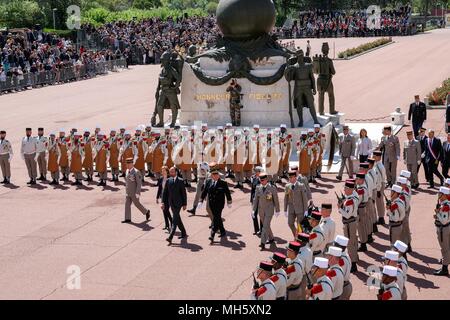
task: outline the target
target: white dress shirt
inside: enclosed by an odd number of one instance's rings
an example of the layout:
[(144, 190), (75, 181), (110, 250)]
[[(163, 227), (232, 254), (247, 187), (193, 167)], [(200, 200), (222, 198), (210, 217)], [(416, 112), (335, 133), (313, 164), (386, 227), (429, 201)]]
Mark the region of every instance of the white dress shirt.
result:
[(32, 154), (37, 152), (37, 142), (35, 138), (33, 137), (24, 137), (22, 141), (21, 148), (21, 154), (24, 155)]
[(366, 156), (371, 155), (372, 151), (372, 142), (369, 138), (365, 137), (363, 139), (359, 138), (357, 142), (357, 153), (358, 157), (360, 155)]

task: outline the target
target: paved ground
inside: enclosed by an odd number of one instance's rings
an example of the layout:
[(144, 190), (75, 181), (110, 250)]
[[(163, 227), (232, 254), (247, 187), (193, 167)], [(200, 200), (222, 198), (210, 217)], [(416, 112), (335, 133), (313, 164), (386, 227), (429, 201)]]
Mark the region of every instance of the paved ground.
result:
[[(75, 125), (92, 128), (97, 123), (107, 128), (125, 123), (130, 129), (138, 124), (147, 122), (153, 109), (158, 66), (141, 66), (121, 73), (86, 81), (0, 97), (1, 126), (7, 130), (16, 152), (13, 162), (14, 184), (10, 189), (0, 186), (0, 298), (43, 299), (146, 299), (247, 299), (251, 285), (251, 272), (259, 260), (269, 256), (268, 252), (257, 251), (258, 239), (252, 235), (248, 191), (234, 193), (233, 209), (224, 211), (229, 238), (220, 245), (208, 246), (208, 220), (202, 211), (197, 217), (183, 216), (189, 235), (188, 241), (168, 248), (162, 226), (162, 215), (154, 201), (156, 189), (147, 183), (142, 199), (152, 212), (151, 221), (146, 225), (143, 217), (134, 211), (134, 225), (122, 225), (124, 191), (122, 182), (102, 189), (92, 185), (77, 189), (68, 185), (55, 189), (47, 184), (33, 188), (24, 186), (27, 180), (24, 164), (18, 155), (20, 138), (26, 126), (45, 126), (49, 131)], [(450, 49), (450, 30), (439, 30), (410, 38), (395, 38), (396, 43), (353, 60), (336, 62), (337, 75), (335, 81), (339, 109), (347, 114), (348, 118), (376, 117), (389, 114), (395, 106), (405, 107), (415, 93), (426, 94), (450, 74), (450, 65), (444, 63)], [(425, 185), (414, 198), (411, 222), (414, 254), (410, 258), (410, 272), (407, 285), (409, 299), (444, 299), (450, 296), (450, 280), (434, 277), (431, 273), (437, 266), (440, 255), (432, 218), (436, 191), (428, 191)], [(367, 276), (364, 270), (372, 264), (379, 265), (382, 252), (387, 248), (387, 230), (381, 227), (381, 232), (367, 254), (361, 255), (360, 273), (353, 277), (355, 299), (374, 299), (376, 294), (365, 287)], [(334, 190), (343, 187), (334, 181), (334, 176), (328, 175), (313, 188), (316, 203), (334, 200)], [(272, 221), (278, 248), (283, 248), (290, 237), (286, 219), (282, 215)], [(68, 277), (67, 268), (73, 265), (81, 267), (81, 290), (68, 290), (65, 286)], [(431, 111), (426, 126), (442, 129), (443, 111)], [(338, 39), (336, 48), (352, 47), (368, 39)], [(321, 40), (313, 40), (313, 49), (320, 44)], [(189, 204), (194, 196), (189, 192)], [(342, 230), (339, 221), (337, 231)], [(399, 135), (404, 138), (404, 129)]]

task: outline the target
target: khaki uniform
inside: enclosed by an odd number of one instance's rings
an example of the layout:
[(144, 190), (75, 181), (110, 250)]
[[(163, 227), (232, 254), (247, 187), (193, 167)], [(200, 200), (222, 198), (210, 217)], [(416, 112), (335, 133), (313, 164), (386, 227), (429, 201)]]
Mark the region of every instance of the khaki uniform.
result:
[(264, 281), (259, 288), (253, 291), (251, 295), (251, 300), (263, 301), (264, 300), (276, 300), (277, 296), (277, 292), (275, 286), (271, 280), (270, 281), (270, 278)]
[(274, 284), (276, 289), (277, 295), (277, 300), (286, 300), (287, 298), (287, 283), (288, 277), (286, 271), (282, 268), (281, 268), (277, 270), (274, 270), (274, 274), (270, 279)]
[(11, 144), (8, 140), (4, 139), (6, 140), (0, 140), (0, 166), (2, 173), (4, 179), (10, 179), (11, 175), (10, 162), (13, 156), (13, 150)]
[(308, 275), (311, 270), (313, 262), (313, 254), (311, 249), (309, 245), (305, 245), (301, 247), (297, 257), (301, 260), (304, 267), (304, 274), (300, 285), (301, 289), (300, 290), (301, 294), (300, 296), (300, 300), (306, 300), (306, 290), (308, 281), (307, 279)]
[(406, 163), (408, 172), (411, 172), (411, 177), (410, 179), (413, 186), (418, 184), (418, 168), (421, 162), (421, 156), (422, 152), (420, 142), (414, 139), (413, 140), (404, 142), (403, 158)]
[(375, 185), (373, 172), (368, 172), (365, 177), (365, 183), (367, 187), (368, 197), (368, 199), (366, 209), (367, 213), (366, 211), (367, 218), (365, 226), (366, 226), (367, 232), (369, 235), (373, 233), (373, 226), (376, 222), (377, 221), (376, 210), (373, 195), (374, 197)]
[(311, 230), (309, 244), (313, 253), (313, 258), (322, 256), (326, 245), (327, 245), (325, 235), (325, 233), (320, 224), (319, 224)]
[(148, 147), (142, 136), (137, 136), (139, 137), (134, 137), (134, 139), (133, 143), (135, 147), (137, 150), (137, 157), (135, 158), (135, 162), (134, 167), (138, 170), (139, 170), (142, 176), (142, 179), (145, 175), (145, 161), (146, 155), (148, 151)]
[(311, 290), (311, 293), (310, 300), (332, 300), (333, 296), (334, 286), (333, 288), (333, 283), (330, 278), (326, 275), (324, 275), (318, 279)]
[(253, 203), (253, 211), (258, 213), (263, 225), (261, 235), (261, 244), (265, 245), (268, 240), (273, 240), (274, 238), (271, 228), (271, 221), (273, 217), (275, 211), (279, 213), (280, 209), (278, 195), (276, 187), (267, 183), (265, 187), (261, 184), (257, 186)]
[(121, 161), (122, 172), (125, 172), (126, 164), (126, 159), (130, 158), (134, 158), (134, 162), (136, 160), (138, 151), (132, 140), (128, 140), (121, 140), (120, 142), (119, 157), (120, 163)]
[(379, 145), (377, 149), (383, 150), (383, 157), (384, 161), (383, 163), (386, 169), (386, 175), (388, 184), (394, 184), (396, 181), (397, 173), (397, 163), (400, 156), (400, 145), (398, 137), (392, 135), (388, 137), (387, 136), (383, 136)]
[(286, 174), (289, 170), (289, 160), (291, 155), (292, 149), (292, 137), (290, 134), (284, 133), (285, 134), (280, 134), (280, 156), (281, 154), (279, 166), (278, 176), (281, 177)]
[(39, 174), (44, 177), (46, 176), (47, 172), (47, 162), (48, 142), (49, 138), (42, 136), (43, 137), (38, 136), (36, 137), (37, 151), (36, 149), (37, 157), (37, 162), (39, 170)]
[(342, 251), (342, 255), (339, 261), (339, 265), (342, 269), (344, 273), (344, 278), (343, 291), (339, 299), (337, 300), (349, 300), (352, 294), (352, 285), (350, 281), (351, 269), (351, 264), (352, 262), (347, 251), (348, 250)]
[(345, 135), (341, 134), (339, 137), (339, 154), (341, 157), (341, 166), (337, 177), (342, 177), (344, 170), (347, 165), (347, 169), (349, 177), (353, 177), (353, 162), (352, 157), (355, 157), (356, 143), (354, 137), (350, 134)]
[(356, 190), (359, 197), (358, 208), (358, 235), (361, 243), (367, 243), (369, 234), (367, 226), (368, 225), (369, 217), (367, 211), (367, 203), (369, 199), (369, 193), (366, 185), (364, 184), (362, 185), (358, 185)]
[(411, 241), (411, 233), (409, 223), (409, 218), (411, 210), (411, 190), (409, 187), (405, 186), (403, 189), (403, 193), (399, 196), (402, 201), (404, 201), (405, 205), (405, 216), (403, 220), (402, 227), (402, 234), (401, 239), (404, 243), (409, 245)]
[(344, 272), (340, 265), (336, 264), (337, 265), (332, 265), (327, 272), (327, 276), (329, 277), (333, 284), (333, 289), (332, 300), (339, 300), (343, 292), (344, 280)]
[(51, 178), (56, 181), (59, 181), (60, 172), (59, 167), (59, 162), (61, 155), (61, 150), (57, 141), (57, 140), (52, 141), (51, 138), (48, 142), (48, 170), (51, 174)]
[(348, 246), (347, 244), (348, 253), (351, 259), (351, 262), (359, 262), (358, 253), (358, 239), (357, 235), (358, 225), (358, 215), (359, 199), (358, 195), (355, 190), (352, 195), (346, 196), (340, 207), (338, 211), (342, 215), (342, 219), (344, 235), (346, 237), (349, 239)]
[(144, 133), (146, 141), (147, 146), (148, 144), (148, 151), (145, 160), (146, 165), (147, 163), (147, 169), (150, 174), (152, 171), (152, 167), (153, 155), (151, 151), (150, 153), (150, 147), (152, 144), (154, 140), (154, 136), (153, 136), (151, 131), (148, 131), (144, 132)]
[(402, 240), (403, 225), (402, 224), (405, 217), (405, 202), (398, 197), (392, 203), (386, 214), (389, 218), (390, 242), (392, 247), (397, 240)]
[(37, 176), (37, 167), (36, 158), (37, 146), (36, 139), (32, 137), (26, 137), (22, 139), (21, 150), (21, 154), (25, 162), (28, 172), (30, 179), (35, 180)]
[(450, 265), (450, 201), (446, 200), (440, 204), (439, 211), (436, 215), (436, 220), (435, 222), (438, 241), (441, 249), (442, 259), (442, 265)]
[(151, 152), (153, 156), (152, 163), (152, 172), (155, 174), (156, 178), (159, 178), (161, 174), (161, 169), (164, 164), (165, 160), (165, 156), (167, 152), (166, 144), (166, 140), (154, 140), (150, 148), (150, 152)]
[(395, 281), (392, 282), (386, 285), (384, 284), (381, 285), (384, 290), (382, 295), (379, 298), (379, 300), (401, 300), (401, 291), (398, 285)]
[[(235, 179), (236, 183), (243, 183), (244, 179), (244, 165), (247, 159), (246, 160), (246, 155), (245, 142), (244, 138), (238, 138), (238, 139), (235, 143), (234, 157), (234, 161), (232, 165), (232, 171), (233, 171), (235, 175)], [(241, 159), (242, 155), (244, 157)]]
[(297, 234), (297, 227), (295, 223), (299, 224), (303, 221), (305, 212), (308, 210), (308, 200), (306, 194), (306, 190), (303, 184), (297, 181), (295, 184), (289, 183), (285, 186), (284, 207), (284, 212), (288, 212), (288, 224), (293, 234)]
[(320, 224), (319, 224), (323, 231), (325, 244), (326, 242), (325, 249), (327, 249), (334, 242), (335, 234), (335, 224), (334, 220), (330, 217), (322, 217)]
[(140, 202), (139, 197), (141, 193), (142, 179), (141, 173), (133, 167), (132, 169), (128, 171), (126, 178), (126, 191), (125, 214), (125, 220), (131, 220), (131, 204), (134, 204), (141, 212), (144, 216), (148, 211)]
[(386, 171), (384, 166), (382, 162), (380, 161), (376, 163), (374, 167), (377, 172), (376, 188), (377, 188), (376, 204), (376, 208), (377, 212), (379, 218), (383, 218), (385, 215), (385, 204), (384, 197), (383, 195), (385, 190), (386, 176)]
[(305, 274), (305, 268), (301, 259), (297, 256), (294, 260), (289, 263), (286, 269), (287, 279), (287, 300), (302, 300), (301, 297), (305, 295), (305, 292), (302, 292), (301, 283), (303, 278)]

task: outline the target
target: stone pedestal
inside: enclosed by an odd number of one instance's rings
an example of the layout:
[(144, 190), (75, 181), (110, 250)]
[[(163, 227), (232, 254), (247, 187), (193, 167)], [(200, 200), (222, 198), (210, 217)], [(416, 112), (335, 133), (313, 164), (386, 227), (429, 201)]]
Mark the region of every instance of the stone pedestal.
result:
[[(223, 125), (231, 120), (229, 108), (229, 96), (226, 91), (230, 83), (218, 86), (207, 85), (197, 78), (189, 65), (185, 64), (183, 70), (183, 78), (181, 90), (181, 105), (180, 124), (185, 125), (191, 125), (198, 121), (205, 122), (212, 126)], [(237, 79), (238, 83), (242, 88), (243, 97), (241, 101), (243, 108), (241, 112), (241, 126), (252, 126), (256, 124), (266, 127), (278, 127), (283, 123), (290, 127), (289, 106), (289, 93), (287, 80), (283, 77), (277, 82), (271, 85), (264, 86), (256, 85), (246, 79)], [(266, 77), (274, 75), (285, 62), (285, 57), (273, 57), (252, 64), (252, 74), (259, 77)], [(210, 58), (201, 58), (199, 62), (204, 74), (214, 77), (222, 77), (227, 73), (228, 64), (224, 62), (220, 63)], [(313, 122), (309, 111), (304, 108), (304, 127), (308, 128), (313, 127)], [(293, 108), (294, 124), (298, 124), (297, 110)], [(328, 122), (326, 117), (319, 117), (319, 121), (324, 125)]]

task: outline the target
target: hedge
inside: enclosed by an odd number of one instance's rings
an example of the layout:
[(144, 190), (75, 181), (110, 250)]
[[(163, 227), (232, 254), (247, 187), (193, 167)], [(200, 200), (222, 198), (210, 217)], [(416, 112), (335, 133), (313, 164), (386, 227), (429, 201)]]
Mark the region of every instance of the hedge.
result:
[(450, 78), (443, 82), (441, 86), (437, 88), (432, 92), (428, 95), (429, 105), (444, 105), (446, 101), (445, 100), (448, 94), (450, 94)]
[(60, 37), (67, 38), (73, 36), (74, 31), (72, 30), (63, 30), (47, 28), (45, 28), (42, 30), (46, 33), (55, 34)]
[(392, 42), (392, 38), (381, 38), (376, 40), (359, 46), (354, 48), (348, 49), (339, 53), (338, 52), (338, 57), (341, 58), (350, 57), (356, 55), (375, 48), (386, 44)]

